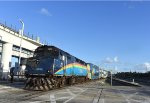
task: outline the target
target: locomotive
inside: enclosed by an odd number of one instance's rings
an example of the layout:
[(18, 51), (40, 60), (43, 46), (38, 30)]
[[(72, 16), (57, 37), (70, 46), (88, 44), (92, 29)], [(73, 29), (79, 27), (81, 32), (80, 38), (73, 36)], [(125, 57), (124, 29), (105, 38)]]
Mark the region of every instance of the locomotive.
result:
[(50, 46), (45, 45), (38, 47), (34, 52), (34, 53), (33, 57), (28, 58), (27, 60), (25, 72), (25, 75), (27, 79), (25, 87), (25, 89), (44, 90), (49, 90), (55, 88), (61, 87), (67, 85), (72, 85), (76, 83), (80, 83), (85, 82), (89, 80), (99, 79), (100, 75), (101, 75), (99, 67), (91, 63), (87, 63), (80, 59), (71, 55), (68, 53), (54, 46)]

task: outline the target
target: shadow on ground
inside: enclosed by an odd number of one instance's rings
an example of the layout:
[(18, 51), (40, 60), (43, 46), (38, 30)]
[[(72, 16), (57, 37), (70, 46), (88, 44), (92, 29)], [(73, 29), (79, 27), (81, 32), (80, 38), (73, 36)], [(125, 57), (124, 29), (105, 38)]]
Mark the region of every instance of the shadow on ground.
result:
[(18, 80), (20, 81), (16, 80), (11, 83), (11, 81), (9, 80), (0, 80), (0, 86), (4, 87), (2, 86), (6, 87), (19, 88), (19, 89), (24, 88), (25, 84), (25, 80)]

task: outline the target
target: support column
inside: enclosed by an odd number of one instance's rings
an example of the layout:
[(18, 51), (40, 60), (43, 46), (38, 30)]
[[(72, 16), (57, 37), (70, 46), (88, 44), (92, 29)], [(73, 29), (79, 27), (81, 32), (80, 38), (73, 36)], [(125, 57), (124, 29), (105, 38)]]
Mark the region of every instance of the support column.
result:
[(2, 79), (7, 79), (8, 77), (9, 72), (10, 70), (9, 66), (9, 62), (11, 62), (12, 51), (12, 47), (13, 45), (9, 43), (4, 43), (3, 45), (2, 56), (2, 60), (3, 70)]

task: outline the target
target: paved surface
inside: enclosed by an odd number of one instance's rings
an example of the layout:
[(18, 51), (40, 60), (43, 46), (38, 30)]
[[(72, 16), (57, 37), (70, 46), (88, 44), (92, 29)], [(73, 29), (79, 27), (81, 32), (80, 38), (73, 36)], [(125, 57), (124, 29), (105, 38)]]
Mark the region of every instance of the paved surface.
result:
[(24, 84), (20, 83), (6, 84), (0, 85), (0, 103), (150, 103), (150, 87), (142, 86), (144, 87), (140, 87), (120, 86), (112, 86), (112, 87), (102, 81), (95, 81), (97, 82), (92, 82), (81, 84), (76, 85), (63, 88), (49, 91), (45, 92), (39, 91), (27, 91), (22, 89)]

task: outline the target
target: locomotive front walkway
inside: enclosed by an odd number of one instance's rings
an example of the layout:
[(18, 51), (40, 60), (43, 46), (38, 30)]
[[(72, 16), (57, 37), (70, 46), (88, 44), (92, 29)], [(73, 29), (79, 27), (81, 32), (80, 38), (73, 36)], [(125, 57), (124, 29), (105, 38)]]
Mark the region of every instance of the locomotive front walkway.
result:
[(102, 81), (95, 81), (93, 82), (92, 82), (81, 84), (71, 86), (59, 89), (53, 90), (47, 92), (35, 91), (27, 91), (22, 89), (23, 87), (22, 83), (18, 84), (13, 83), (15, 84), (4, 85), (0, 85), (0, 103), (150, 103), (150, 87), (143, 86), (141, 87), (120, 86), (109, 86), (109, 84), (105, 83)]

